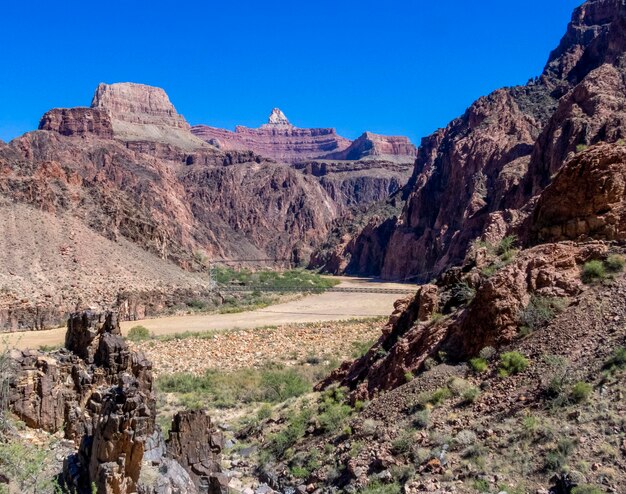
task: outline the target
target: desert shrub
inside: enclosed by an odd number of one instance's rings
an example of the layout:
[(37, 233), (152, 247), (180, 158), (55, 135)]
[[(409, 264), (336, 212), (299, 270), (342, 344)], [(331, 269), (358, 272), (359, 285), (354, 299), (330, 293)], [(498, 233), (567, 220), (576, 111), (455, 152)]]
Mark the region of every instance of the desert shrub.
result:
[(529, 333), (534, 331), (547, 324), (557, 314), (563, 310), (564, 306), (564, 300), (558, 298), (537, 296), (533, 296), (527, 306), (520, 312), (519, 319), (520, 326), (523, 333)]
[(469, 286), (467, 282), (460, 282), (455, 285), (451, 288), (452, 297), (455, 302), (460, 305), (464, 305), (469, 303), (475, 297), (476, 291), (475, 289)]
[(588, 484), (582, 484), (572, 489), (571, 494), (603, 494), (605, 491), (595, 486)]
[(584, 283), (591, 283), (602, 280), (606, 278), (606, 270), (604, 265), (601, 261), (597, 260), (593, 260), (584, 264), (582, 273), (581, 278)]
[(475, 433), (470, 430), (464, 429), (459, 432), (454, 439), (454, 445), (459, 448), (467, 447), (477, 442), (477, 437)]
[(617, 254), (613, 254), (608, 256), (605, 262), (606, 268), (609, 272), (616, 273), (623, 271), (626, 264), (626, 259), (621, 255)]
[(293, 476), (297, 478), (304, 479), (308, 478), (310, 476), (310, 472), (307, 468), (300, 466), (294, 466), (292, 467), (291, 467), (290, 471)]
[(231, 407), (241, 402), (245, 403), (260, 402), (275, 403), (310, 392), (311, 384), (306, 376), (293, 369), (279, 368), (245, 369), (229, 372), (222, 372), (215, 370), (209, 370), (203, 375), (198, 376), (190, 373), (177, 373), (159, 376), (156, 382), (158, 389), (163, 392), (182, 394), (181, 400), (192, 408), (197, 408), (209, 403), (219, 407)]
[(453, 395), (457, 396), (461, 396), (465, 390), (471, 387), (470, 383), (464, 379), (457, 377), (453, 377), (448, 381), (447, 385)]
[(429, 394), (428, 402), (434, 406), (441, 404), (444, 401), (451, 397), (451, 391), (447, 388), (438, 388)]
[(626, 347), (618, 347), (614, 352), (613, 356), (605, 362), (603, 368), (610, 373), (614, 372), (618, 370), (626, 368)]
[(345, 396), (343, 388), (332, 388), (324, 392), (319, 408), (320, 413), (317, 420), (322, 431), (327, 432), (334, 433), (338, 432), (352, 412), (352, 408), (345, 403)]
[(376, 430), (379, 424), (380, 423), (375, 420), (371, 419), (365, 419), (362, 424), (361, 427), (361, 432), (363, 436), (370, 437), (375, 435), (376, 434)]
[(293, 369), (278, 369), (276, 370), (268, 370), (261, 373), (261, 386), (264, 390), (264, 399), (271, 402), (282, 402), (289, 398), (299, 396), (306, 393), (310, 390), (310, 385), (303, 376)]
[(400, 455), (405, 454), (410, 450), (415, 440), (414, 435), (410, 432), (405, 432), (398, 436), (392, 443), (392, 453), (396, 455)]
[(402, 490), (401, 486), (396, 482), (384, 484), (379, 481), (373, 481), (359, 491), (360, 493), (365, 494), (400, 494)]
[(257, 414), (257, 419), (261, 421), (270, 418), (272, 414), (272, 407), (268, 404), (264, 404), (258, 409)]
[(520, 353), (515, 351), (503, 353), (500, 357), (499, 372), (500, 376), (505, 377), (511, 375), (517, 374), (525, 370), (529, 365), (529, 360)]
[(474, 403), (478, 398), (480, 395), (480, 390), (476, 387), (472, 386), (464, 391), (462, 395), (461, 395), (463, 399), (463, 403), (468, 404)]
[(485, 346), (479, 353), (479, 357), (487, 361), (491, 360), (495, 355), (496, 353), (496, 349), (490, 346)]
[(373, 345), (376, 342), (373, 340), (367, 340), (369, 341), (357, 342), (353, 342), (352, 345), (353, 349), (351, 355), (355, 359), (359, 358), (365, 355)]
[(144, 341), (150, 339), (150, 332), (146, 327), (139, 325), (130, 328), (127, 338), (133, 342), (137, 342)]
[(576, 152), (579, 153), (587, 149), (588, 146), (585, 144), (581, 143), (576, 145)]
[(582, 381), (578, 381), (572, 388), (570, 395), (570, 399), (575, 403), (582, 403), (587, 401), (593, 389), (591, 385)]
[(412, 372), (408, 371), (406, 373), (405, 371), (404, 378), (405, 382), (407, 383), (413, 380), (415, 376), (414, 376)]
[(488, 364), (487, 360), (481, 357), (478, 357), (470, 359), (469, 364), (472, 370), (477, 373), (483, 373), (487, 371), (488, 369)]
[(488, 493), (490, 490), (490, 486), (488, 481), (484, 479), (475, 479), (472, 484), (472, 487), (479, 492), (484, 493)]
[[(15, 440), (14, 441), (0, 442), (0, 472), (8, 476), (12, 481), (16, 490), (6, 490), (3, 492), (37, 493), (42, 492), (57, 492), (57, 486), (55, 482), (46, 475), (42, 467), (48, 458), (49, 454), (48, 448), (41, 446), (28, 444)], [(4, 486), (4, 484), (0, 484), (0, 493)]]
[(517, 236), (514, 235), (510, 235), (503, 238), (499, 243), (496, 248), (496, 254), (500, 256), (504, 260), (510, 260), (513, 256), (513, 252), (514, 248), (517, 243)]
[(413, 416), (412, 422), (414, 426), (419, 429), (424, 429), (428, 428), (430, 421), (430, 414), (429, 410), (425, 409), (416, 412)]
[(559, 440), (555, 449), (549, 452), (546, 456), (545, 469), (548, 471), (560, 471), (566, 466), (568, 458), (575, 449), (576, 443), (571, 439), (566, 437)]
[(208, 305), (205, 301), (198, 299), (194, 299), (187, 301), (186, 305), (190, 308), (195, 310), (199, 310), (199, 311), (203, 310), (208, 307), (206, 306)]

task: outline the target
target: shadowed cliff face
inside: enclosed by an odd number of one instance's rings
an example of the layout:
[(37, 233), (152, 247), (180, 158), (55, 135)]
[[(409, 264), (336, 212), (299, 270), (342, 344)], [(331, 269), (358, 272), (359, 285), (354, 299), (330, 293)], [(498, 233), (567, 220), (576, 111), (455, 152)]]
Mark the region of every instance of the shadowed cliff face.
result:
[[(532, 199), (546, 187), (566, 160), (586, 145), (621, 140), (626, 132), (624, 111), (626, 107), (625, 86), (626, 71), (622, 62), (626, 44), (626, 7), (618, 0), (597, 0), (587, 2), (577, 9), (558, 48), (553, 51), (542, 75), (525, 86), (502, 89), (474, 102), (462, 116), (424, 140), (419, 149), (413, 174), (403, 192), (407, 200), (406, 208), (389, 235), (379, 273), (386, 279), (416, 278), (424, 279), (462, 261), (471, 242), (479, 236), (492, 241), (517, 230), (532, 207)], [(373, 237), (380, 244), (379, 236), (362, 235), (360, 241), (366, 243)]]

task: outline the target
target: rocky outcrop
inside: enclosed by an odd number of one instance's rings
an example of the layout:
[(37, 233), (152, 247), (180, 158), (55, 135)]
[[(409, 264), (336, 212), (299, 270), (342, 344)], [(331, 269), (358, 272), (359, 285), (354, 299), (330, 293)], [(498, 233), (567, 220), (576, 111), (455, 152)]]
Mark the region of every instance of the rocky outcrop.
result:
[(196, 125), (191, 129), (194, 135), (207, 142), (223, 150), (251, 150), (259, 155), (283, 162), (292, 163), (322, 156), (337, 151), (342, 151), (350, 145), (350, 141), (338, 135), (333, 128), (316, 128), (312, 129), (298, 128), (290, 124), (288, 120), (280, 110), (275, 108), (270, 115), (267, 123), (256, 129), (241, 126), (237, 126), (234, 132), (204, 125)]
[(360, 160), (369, 157), (386, 157), (390, 159), (412, 163), (417, 155), (417, 150), (407, 137), (401, 136), (388, 136), (380, 135), (369, 132), (366, 132), (358, 138), (346, 149), (340, 152), (332, 153), (324, 157), (327, 159), (352, 160)]
[[(521, 252), (515, 260), (490, 277), (480, 276), (481, 269), (487, 266), (486, 257), (479, 252), (467, 268), (474, 264), (474, 268), (454, 271), (438, 280), (437, 285), (423, 285), (413, 298), (399, 301), (379, 340), (362, 359), (344, 364), (318, 387), (323, 388), (336, 381), (352, 390), (354, 399), (368, 399), (382, 391), (395, 388), (406, 382), (406, 373), (422, 371), (426, 361), (444, 354), (450, 361), (461, 361), (477, 355), (486, 346), (499, 348), (513, 341), (518, 335), (520, 313), (535, 296), (564, 298), (574, 296), (581, 292), (580, 269), (584, 262), (605, 257), (608, 249), (602, 242), (586, 244), (562, 243), (541, 245)], [(457, 300), (460, 288), (476, 292), (469, 303)], [(437, 312), (443, 313), (444, 317), (431, 318)]]
[[(150, 362), (141, 353), (131, 352), (121, 336), (116, 313), (95, 313), (87, 311), (73, 314), (69, 319), (65, 348), (49, 354), (32, 350), (12, 351), (10, 355), (15, 373), (9, 388), (8, 406), (28, 427), (61, 433), (78, 446), (78, 450), (64, 459), (63, 478), (65, 485), (72, 493), (91, 493), (94, 484), (99, 494), (125, 494), (131, 492), (141, 492), (145, 494), (220, 492), (227, 481), (220, 473), (219, 460), (224, 441), (204, 412), (185, 412), (175, 416), (169, 440), (164, 442), (159, 429), (155, 424), (156, 413)], [(140, 480), (143, 467), (157, 471), (143, 477), (151, 482)]]
[(408, 203), (388, 240), (380, 272), (383, 278), (396, 279), (411, 277), (424, 280), (443, 271), (450, 265), (462, 262), (473, 239), (497, 232), (502, 236), (515, 231), (532, 210), (537, 196), (549, 185), (559, 169), (583, 147), (601, 142), (617, 142), (625, 135), (624, 118), (624, 71), (620, 58), (626, 50), (626, 7), (619, 0), (595, 0), (586, 2), (576, 10), (559, 47), (551, 54), (541, 77), (532, 80), (525, 86), (502, 89), (478, 100), (460, 117), (424, 140), (419, 149), (413, 175), (403, 191)]
[(98, 136), (104, 139), (109, 139), (113, 138), (113, 129), (110, 115), (105, 111), (94, 108), (71, 108), (69, 109), (53, 109), (44, 114), (39, 123), (39, 130), (49, 130), (67, 136), (81, 136), (91, 134)]
[(412, 163), (405, 163), (380, 159), (369, 159), (357, 161), (325, 161), (314, 160), (295, 164), (294, 168), (306, 175), (316, 177), (320, 184), (337, 205), (344, 209), (367, 206), (379, 202), (384, 201), (401, 189), (411, 177)]
[(225, 476), (220, 474), (221, 469), (219, 459), (224, 446), (223, 434), (217, 431), (211, 422), (210, 418), (205, 411), (193, 411), (179, 412), (174, 416), (167, 443), (167, 456), (181, 465), (189, 474), (194, 482), (200, 489), (207, 488), (211, 492), (228, 492), (228, 480)]
[[(188, 270), (201, 269), (198, 258), (289, 259), (297, 263), (306, 262), (311, 251), (326, 235), (330, 224), (344, 206), (333, 201), (315, 177), (306, 176), (285, 164), (272, 163), (248, 151), (220, 151), (201, 141), (198, 147), (187, 145), (197, 139), (189, 132), (161, 90), (126, 84), (100, 87), (94, 99), (95, 109), (53, 112), (45, 118), (45, 130), (28, 133), (0, 147), (0, 245), (8, 253), (0, 262), (0, 321), (2, 328), (39, 329), (55, 324), (78, 305), (100, 307), (116, 299), (121, 287), (145, 295), (163, 284), (177, 292), (200, 289), (202, 280), (190, 278), (167, 263), (171, 261)], [(113, 138), (103, 138), (96, 133), (64, 135), (65, 128), (88, 128), (93, 114), (106, 115), (113, 123)], [(119, 123), (142, 127), (142, 136), (119, 137)], [(87, 118), (88, 122), (53, 125), (54, 117), (65, 114)], [(160, 139), (151, 129), (169, 135), (186, 136), (187, 143)], [(136, 251), (132, 243), (160, 259)], [(160, 269), (142, 269), (156, 262)], [(25, 264), (25, 257), (37, 261)], [(116, 263), (102, 262), (115, 257)]]
[(97, 88), (90, 107), (109, 114), (115, 138), (127, 141), (154, 141), (174, 145), (189, 150), (205, 147), (205, 143), (189, 132), (190, 127), (182, 115), (179, 115), (163, 89), (136, 83), (126, 83), (106, 84), (102, 83)]
[(603, 144), (591, 148), (579, 154), (563, 167), (551, 183), (540, 196), (532, 216), (532, 237), (535, 242), (570, 240), (579, 240), (591, 238), (609, 240), (626, 240), (626, 147)]

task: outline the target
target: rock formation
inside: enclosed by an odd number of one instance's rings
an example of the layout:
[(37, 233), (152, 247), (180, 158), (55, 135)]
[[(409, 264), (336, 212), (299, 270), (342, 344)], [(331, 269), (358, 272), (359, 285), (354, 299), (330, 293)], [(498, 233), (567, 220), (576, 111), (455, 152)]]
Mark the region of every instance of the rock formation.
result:
[[(66, 337), (66, 348), (49, 354), (30, 350), (10, 352), (16, 373), (9, 387), (9, 407), (28, 427), (63, 433), (66, 438), (74, 442), (79, 449), (64, 460), (63, 480), (71, 492), (90, 493), (94, 483), (99, 494), (124, 494), (138, 491), (146, 494), (220, 492), (225, 480), (220, 474), (219, 456), (222, 448), (222, 438), (204, 412), (188, 412), (175, 415), (170, 439), (164, 442), (159, 429), (155, 424), (156, 413), (150, 362), (140, 353), (131, 352), (121, 336), (117, 316), (113, 313), (95, 313), (87, 311), (70, 315)], [(140, 476), (143, 468), (156, 470), (150, 484), (142, 483)]]
[(391, 160), (405, 161), (412, 164), (417, 154), (417, 150), (407, 137), (401, 136), (388, 136), (380, 135), (369, 132), (365, 132), (361, 136), (351, 143), (349, 147), (342, 151), (329, 154), (324, 158), (329, 159), (352, 160), (360, 160), (369, 157), (385, 157)]
[(592, 147), (578, 155), (564, 166), (541, 195), (532, 216), (532, 240), (539, 242), (569, 240), (581, 240), (590, 238), (622, 241), (626, 240), (626, 147), (607, 144), (602, 144)]
[(113, 129), (110, 115), (105, 111), (93, 108), (73, 108), (69, 109), (53, 109), (46, 113), (42, 118), (39, 125), (39, 129), (53, 131), (66, 136), (81, 136), (91, 134), (107, 139), (113, 138)]
[(332, 152), (341, 151), (345, 149), (350, 145), (350, 141), (336, 134), (335, 129), (329, 128), (302, 129), (291, 125), (283, 113), (275, 107), (270, 115), (268, 122), (257, 129), (237, 125), (234, 132), (222, 129), (201, 125), (193, 126), (191, 130), (195, 136), (223, 150), (251, 150), (257, 154), (283, 162), (291, 163), (323, 156)]
[[(478, 237), (501, 236), (516, 231), (532, 209), (533, 202), (567, 160), (586, 146), (602, 142), (617, 142), (625, 135), (623, 69), (620, 59), (626, 49), (626, 8), (620, 0), (591, 0), (577, 9), (559, 46), (550, 56), (542, 75), (524, 86), (501, 89), (474, 102), (463, 115), (425, 139), (419, 149), (413, 175), (402, 192), (408, 203), (387, 240), (379, 273), (386, 279), (410, 278), (424, 280), (463, 260), (472, 241)], [(373, 235), (366, 235), (360, 241), (367, 243)]]
[[(0, 232), (0, 243), (8, 254), (1, 260), (0, 282), (0, 328), (39, 329), (51, 326), (78, 305), (104, 307), (118, 296), (122, 277), (127, 292), (154, 293), (157, 300), (164, 297), (153, 290), (167, 284), (169, 293), (183, 293), (202, 289), (202, 279), (172, 268), (171, 261), (188, 270), (202, 268), (196, 263), (197, 253), (208, 258), (289, 259), (296, 263), (306, 262), (313, 247), (325, 237), (328, 227), (344, 206), (332, 200), (315, 177), (307, 176), (287, 165), (270, 162), (249, 151), (220, 151), (195, 137), (162, 90), (135, 84), (99, 85), (91, 109), (52, 110), (43, 117), (40, 128), (0, 146)], [(94, 254), (115, 258), (128, 267), (115, 274), (117, 263), (102, 263)], [(139, 274), (142, 265), (159, 264), (159, 269)], [(159, 258), (150, 260), (130, 244), (138, 246)], [(89, 270), (100, 270), (102, 265), (107, 266), (100, 280)], [(18, 241), (17, 232), (28, 226), (25, 238)], [(23, 262), (25, 255), (38, 260), (41, 264)], [(87, 251), (84, 242), (95, 245)]]
[[(478, 252), (466, 269), (453, 271), (438, 280), (437, 285), (422, 285), (414, 297), (398, 301), (381, 337), (365, 356), (353, 362), (346, 362), (318, 387), (323, 388), (336, 381), (352, 390), (354, 399), (369, 399), (382, 391), (393, 389), (405, 383), (407, 372), (423, 371), (426, 359), (434, 359), (443, 354), (452, 361), (462, 361), (477, 355), (481, 349), (489, 346), (499, 348), (518, 338), (519, 314), (529, 303), (532, 297), (565, 297), (577, 295), (582, 289), (580, 270), (583, 263), (593, 259), (601, 259), (607, 255), (607, 246), (601, 243), (577, 245), (572, 243), (542, 244), (524, 251), (509, 265), (502, 268), (490, 279), (480, 275), (480, 270), (486, 266), (484, 252)], [(461, 285), (476, 291), (468, 306), (455, 300)], [(431, 319), (436, 312), (442, 312), (447, 316), (440, 319)]]
[(192, 132), (208, 143), (225, 150), (251, 150), (260, 155), (292, 164), (301, 163), (316, 159), (343, 160), (355, 161), (367, 158), (371, 160), (381, 160), (394, 163), (412, 163), (416, 155), (416, 148), (406, 137), (396, 136), (384, 136), (366, 132), (353, 142), (337, 135), (335, 129), (325, 128), (303, 129), (293, 126), (281, 110), (274, 107), (266, 124), (261, 125), (257, 130), (237, 125), (235, 132), (203, 125), (192, 126)]

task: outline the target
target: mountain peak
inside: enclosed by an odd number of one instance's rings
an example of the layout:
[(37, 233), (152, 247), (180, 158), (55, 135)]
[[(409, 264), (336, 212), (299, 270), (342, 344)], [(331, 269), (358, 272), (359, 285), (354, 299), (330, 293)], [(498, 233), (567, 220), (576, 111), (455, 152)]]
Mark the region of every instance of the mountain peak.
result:
[(292, 126), (287, 118), (283, 112), (278, 108), (273, 108), (271, 113), (268, 119), (268, 123), (265, 125), (278, 126)]

